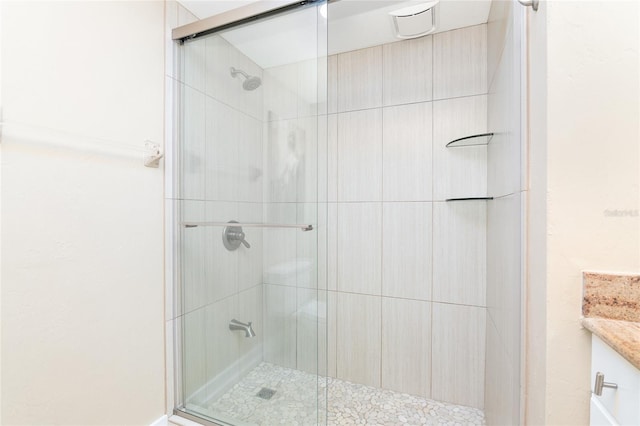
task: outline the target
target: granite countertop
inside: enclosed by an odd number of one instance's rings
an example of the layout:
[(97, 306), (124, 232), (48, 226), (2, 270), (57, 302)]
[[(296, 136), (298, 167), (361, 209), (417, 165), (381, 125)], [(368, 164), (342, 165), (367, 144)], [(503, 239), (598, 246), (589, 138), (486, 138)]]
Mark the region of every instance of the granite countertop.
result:
[(600, 338), (640, 370), (640, 274), (611, 274), (588, 272), (583, 272), (583, 314), (582, 325)]
[(633, 365), (640, 370), (640, 323), (621, 320), (615, 320), (599, 318), (582, 318), (582, 325), (601, 339), (615, 350)]

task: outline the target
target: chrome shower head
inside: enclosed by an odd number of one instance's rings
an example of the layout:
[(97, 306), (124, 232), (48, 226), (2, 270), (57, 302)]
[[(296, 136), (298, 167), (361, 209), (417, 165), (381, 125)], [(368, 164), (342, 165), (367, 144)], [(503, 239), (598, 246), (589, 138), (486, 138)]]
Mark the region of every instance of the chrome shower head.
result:
[(246, 90), (251, 91), (257, 89), (261, 84), (261, 80), (259, 77), (253, 76), (248, 77), (243, 83), (243, 88)]
[(251, 76), (241, 70), (234, 67), (230, 67), (231, 76), (235, 78), (237, 74), (241, 74), (245, 79), (243, 83), (243, 89), (249, 91), (257, 89), (261, 84), (261, 79), (256, 76)]

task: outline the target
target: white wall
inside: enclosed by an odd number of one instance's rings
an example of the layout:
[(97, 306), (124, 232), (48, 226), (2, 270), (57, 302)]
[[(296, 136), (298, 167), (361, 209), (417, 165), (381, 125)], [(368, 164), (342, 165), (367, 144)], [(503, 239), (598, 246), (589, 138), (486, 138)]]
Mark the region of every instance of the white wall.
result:
[[(162, 170), (142, 167), (142, 153), (100, 146), (106, 141), (139, 148), (146, 139), (163, 143), (163, 118), (164, 2), (76, 2), (2, 2), (2, 86), (5, 127), (2, 142), (2, 424), (149, 424), (164, 414), (164, 387)], [(49, 129), (34, 132), (35, 127)]]
[[(2, 160), (2, 150), (0, 147), (0, 237), (2, 234), (2, 174), (1, 170)], [(2, 266), (2, 250), (1, 237), (0, 239), (0, 320), (2, 317), (2, 272), (1, 274)], [(0, 401), (2, 401), (2, 385), (1, 387), (2, 379), (2, 331), (0, 327)], [(0, 47), (0, 82), (2, 81), (2, 50)], [(2, 89), (2, 84), (0, 84), (0, 106), (3, 106)], [(0, 422), (2, 418), (2, 405), (0, 402)], [(0, 22), (2, 22), (2, 7), (0, 7)], [(2, 45), (2, 33), (0, 30), (0, 46)], [(2, 121), (1, 110), (0, 108), (0, 121)], [(0, 134), (0, 144), (1, 142), (1, 132)]]
[[(585, 269), (636, 272), (640, 267), (640, 248), (639, 217), (632, 214), (640, 208), (638, 159), (640, 152), (638, 121), (639, 112), (639, 5), (632, 1), (584, 2), (558, 2), (542, 2), (539, 12), (529, 14), (531, 26), (531, 189), (529, 277), (528, 385), (527, 420), (529, 424), (588, 424), (590, 336), (579, 324), (581, 312), (581, 271)], [(632, 216), (612, 216), (606, 213), (614, 210), (631, 211)]]

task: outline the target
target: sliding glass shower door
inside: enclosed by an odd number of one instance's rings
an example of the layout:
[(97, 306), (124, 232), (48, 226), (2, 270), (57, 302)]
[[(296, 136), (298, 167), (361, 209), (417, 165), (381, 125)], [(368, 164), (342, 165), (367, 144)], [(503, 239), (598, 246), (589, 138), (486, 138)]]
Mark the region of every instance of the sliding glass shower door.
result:
[(322, 256), (325, 238), (326, 208), (326, 22), (319, 2), (288, 8), (214, 28), (184, 38), (177, 47), (180, 71), (176, 89), (178, 138), (176, 168), (178, 200), (175, 208), (176, 250), (176, 282), (180, 324), (177, 341), (179, 412), (218, 424), (323, 424), (326, 352), (326, 298)]

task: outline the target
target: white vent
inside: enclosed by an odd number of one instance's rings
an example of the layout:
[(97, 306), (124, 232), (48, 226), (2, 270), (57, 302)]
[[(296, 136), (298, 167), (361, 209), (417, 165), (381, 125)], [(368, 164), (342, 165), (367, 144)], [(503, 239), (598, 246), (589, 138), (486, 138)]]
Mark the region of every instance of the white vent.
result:
[(439, 0), (403, 8), (389, 13), (393, 21), (396, 37), (403, 39), (410, 39), (424, 36), (435, 31), (436, 27), (435, 7)]

